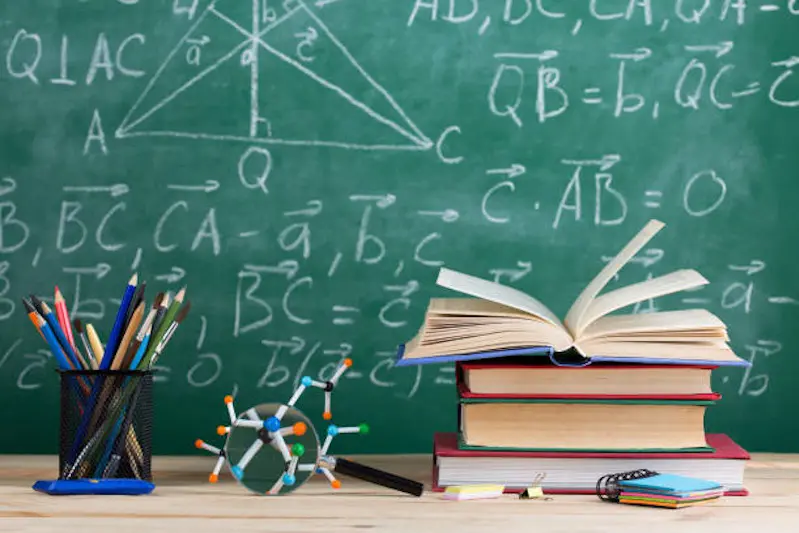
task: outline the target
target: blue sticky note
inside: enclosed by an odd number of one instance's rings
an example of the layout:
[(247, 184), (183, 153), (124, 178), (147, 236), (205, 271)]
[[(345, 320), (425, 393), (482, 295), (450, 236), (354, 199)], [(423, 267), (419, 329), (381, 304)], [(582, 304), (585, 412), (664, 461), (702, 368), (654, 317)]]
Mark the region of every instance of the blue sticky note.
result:
[(625, 490), (638, 489), (645, 491), (652, 491), (671, 494), (699, 492), (712, 490), (722, 488), (719, 483), (712, 481), (698, 478), (669, 474), (659, 474), (654, 476), (639, 479), (621, 480), (617, 483)]

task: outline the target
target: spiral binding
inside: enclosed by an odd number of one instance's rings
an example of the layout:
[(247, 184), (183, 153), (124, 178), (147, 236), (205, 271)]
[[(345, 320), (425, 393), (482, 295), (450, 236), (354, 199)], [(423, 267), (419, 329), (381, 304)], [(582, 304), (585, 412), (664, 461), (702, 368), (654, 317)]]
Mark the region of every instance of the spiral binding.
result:
[(626, 472), (612, 474), (608, 474), (598, 479), (596, 486), (596, 493), (599, 498), (606, 501), (617, 502), (619, 501), (620, 492), (619, 481), (652, 477), (658, 475), (658, 472), (646, 469), (639, 469)]

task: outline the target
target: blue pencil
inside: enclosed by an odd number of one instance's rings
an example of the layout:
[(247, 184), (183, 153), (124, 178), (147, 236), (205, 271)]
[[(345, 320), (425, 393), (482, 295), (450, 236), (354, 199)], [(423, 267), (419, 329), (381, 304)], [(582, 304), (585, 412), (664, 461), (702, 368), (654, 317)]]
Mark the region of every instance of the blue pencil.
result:
[(106, 343), (103, 357), (99, 369), (106, 370), (110, 368), (113, 359), (118, 347), (118, 343), (123, 329), (124, 329), (127, 312), (137, 285), (137, 274), (133, 274), (127, 286), (120, 305), (113, 328)]
[(56, 340), (69, 359), (71, 365), (65, 368), (70, 369), (81, 370), (82, 366), (70, 343), (68, 341), (55, 315), (46, 303), (42, 301), (34, 295), (31, 295), (31, 299), (35, 307), (38, 308), (40, 314), (48, 324)]
[(38, 322), (38, 325), (48, 344), (52, 353), (56, 359), (58, 366), (63, 370), (70, 370), (70, 365), (63, 352), (51, 329), (42, 316), (37, 313), (35, 318)]

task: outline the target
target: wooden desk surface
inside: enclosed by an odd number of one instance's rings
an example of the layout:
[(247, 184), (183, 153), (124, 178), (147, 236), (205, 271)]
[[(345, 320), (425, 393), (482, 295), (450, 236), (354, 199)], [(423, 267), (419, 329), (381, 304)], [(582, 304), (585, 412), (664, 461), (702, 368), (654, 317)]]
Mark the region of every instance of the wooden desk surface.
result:
[[(349, 479), (342, 479), (343, 487), (335, 492), (322, 482), (310, 482), (293, 494), (285, 497), (258, 497), (239, 487), (224, 470), (218, 485), (207, 483), (208, 470), (213, 466), (213, 457), (156, 457), (152, 465), (157, 488), (151, 495), (135, 497), (109, 496), (83, 496), (53, 497), (37, 493), (30, 488), (35, 480), (53, 478), (57, 462), (54, 457), (0, 456), (0, 531), (112, 532), (199, 531), (230, 533), (241, 531), (296, 532), (317, 531), (330, 532), (368, 530), (409, 533), (425, 532), (522, 531), (579, 533), (584, 532), (690, 533), (694, 532), (745, 533), (793, 532), (799, 530), (799, 455), (753, 455), (744, 478), (751, 493), (749, 497), (728, 497), (706, 506), (677, 510), (646, 508), (601, 502), (594, 496), (554, 496), (552, 501), (523, 501), (509, 494), (498, 500), (455, 502), (443, 501), (438, 493), (426, 492), (420, 499)], [(430, 456), (365, 456), (353, 459), (421, 481), (430, 486)]]

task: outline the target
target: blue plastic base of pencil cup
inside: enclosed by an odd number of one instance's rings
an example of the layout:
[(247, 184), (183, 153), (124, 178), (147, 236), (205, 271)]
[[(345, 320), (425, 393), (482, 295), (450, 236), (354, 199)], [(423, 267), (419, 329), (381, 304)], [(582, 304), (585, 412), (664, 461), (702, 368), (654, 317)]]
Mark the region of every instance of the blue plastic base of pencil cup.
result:
[(153, 411), (152, 395), (153, 371), (128, 371), (98, 370), (76, 371), (60, 371), (60, 417), (59, 480), (100, 479), (128, 479), (151, 482), (151, 434)]

